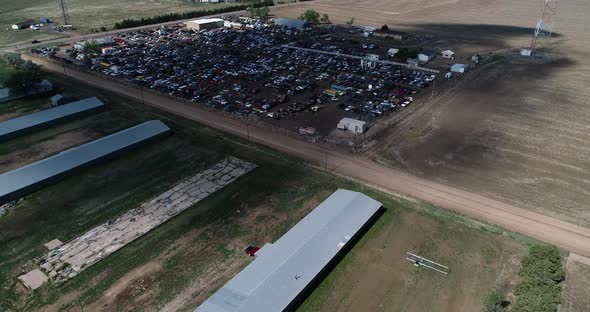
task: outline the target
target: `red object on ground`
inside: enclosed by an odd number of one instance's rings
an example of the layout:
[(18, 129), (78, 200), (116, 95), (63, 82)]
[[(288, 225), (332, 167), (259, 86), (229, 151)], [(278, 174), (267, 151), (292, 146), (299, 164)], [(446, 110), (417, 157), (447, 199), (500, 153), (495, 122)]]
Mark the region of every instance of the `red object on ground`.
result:
[(255, 256), (255, 254), (260, 248), (261, 247), (250, 246), (246, 248), (245, 252), (252, 257), (253, 256)]

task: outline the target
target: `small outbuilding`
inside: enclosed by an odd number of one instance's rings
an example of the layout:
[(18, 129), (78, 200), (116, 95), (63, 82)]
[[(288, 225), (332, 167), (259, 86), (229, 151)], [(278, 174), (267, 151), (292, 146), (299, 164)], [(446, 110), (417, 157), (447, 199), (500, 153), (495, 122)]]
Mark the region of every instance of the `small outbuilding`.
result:
[(454, 58), (454, 54), (456, 54), (451, 50), (446, 50), (441, 52), (441, 57), (444, 58), (448, 59), (452, 59)]
[(307, 22), (302, 20), (285, 18), (275, 18), (274, 23), (276, 25), (285, 26), (291, 28), (302, 29), (307, 27)]
[(420, 51), (418, 55), (418, 59), (420, 62), (420, 63), (424, 64), (428, 62), (433, 59), (436, 55), (435, 51), (430, 49), (425, 48)]
[(464, 73), (468, 71), (470, 67), (468, 64), (455, 64), (451, 66), (451, 72), (458, 73)]
[(201, 30), (210, 30), (220, 28), (224, 26), (224, 20), (220, 18), (208, 18), (204, 19), (198, 19), (189, 21), (186, 23), (187, 27), (187, 29), (192, 30), (200, 31)]
[(40, 23), (45, 23), (43, 24), (51, 23), (51, 20), (49, 18), (45, 17), (42, 17), (39, 19)]
[(361, 134), (365, 132), (366, 130), (366, 122), (356, 119), (351, 118), (347, 118), (345, 117), (339, 121), (337, 125), (337, 129), (341, 131), (350, 131), (356, 134)]
[(388, 51), (388, 55), (392, 57), (396, 55), (399, 51), (399, 49), (395, 48), (390, 48)]

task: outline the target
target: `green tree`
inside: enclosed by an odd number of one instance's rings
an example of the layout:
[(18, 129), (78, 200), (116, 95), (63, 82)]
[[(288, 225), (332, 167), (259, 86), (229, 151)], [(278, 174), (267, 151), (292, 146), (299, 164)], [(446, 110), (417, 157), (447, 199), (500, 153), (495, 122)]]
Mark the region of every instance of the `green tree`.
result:
[(322, 14), (322, 18), (321, 16), (320, 21), (323, 23), (330, 23), (329, 15), (327, 14)]
[(320, 19), (320, 15), (317, 11), (313, 10), (307, 10), (298, 18), (301, 20), (303, 20), (312, 23), (319, 23)]
[(10, 73), (4, 82), (4, 86), (11, 89), (11, 94), (16, 95), (25, 93), (31, 89), (34, 84), (38, 83), (41, 79), (41, 75), (40, 66), (35, 64), (30, 61), (25, 61), (22, 65), (18, 70), (15, 70)]
[(516, 299), (513, 307), (511, 311), (516, 312), (555, 312), (561, 301), (562, 283), (565, 279), (565, 273), (558, 249), (553, 246), (535, 245), (529, 248), (529, 252), (521, 261), (520, 281), (514, 292)]
[(415, 58), (418, 56), (418, 52), (416, 49), (404, 48), (400, 48), (398, 52), (396, 53), (395, 58), (401, 60), (405, 61), (406, 60), (409, 58)]
[(346, 22), (346, 26), (347, 25), (350, 27), (352, 27), (354, 23), (355, 19), (356, 18), (352, 17), (349, 19), (350, 20)]
[(5, 57), (9, 65), (15, 69), (18, 69), (23, 65), (24, 61), (18, 53), (7, 53)]
[(92, 40), (91, 41), (87, 41), (84, 46), (84, 53), (88, 55), (99, 55), (101, 54), (101, 50), (100, 47), (96, 41)]
[(262, 17), (268, 17), (270, 12), (270, 8), (267, 6), (262, 6), (264, 7), (259, 8), (259, 16)]
[(505, 296), (504, 295), (499, 289), (494, 289), (485, 295), (485, 296), (483, 300), (484, 310), (482, 311), (487, 312), (502, 312), (505, 310), (504, 307)]

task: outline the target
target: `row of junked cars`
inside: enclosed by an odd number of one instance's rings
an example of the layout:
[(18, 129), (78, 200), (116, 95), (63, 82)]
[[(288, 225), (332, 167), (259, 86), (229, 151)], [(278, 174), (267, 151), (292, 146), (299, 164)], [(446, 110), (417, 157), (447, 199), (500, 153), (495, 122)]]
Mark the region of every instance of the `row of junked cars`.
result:
[[(336, 105), (344, 110), (375, 118), (390, 110), (409, 105), (420, 88), (426, 87), (435, 77), (421, 72), (404, 69), (394, 65), (379, 64), (367, 70), (357, 60), (344, 57), (290, 49), (282, 46), (296, 42), (317, 42), (316, 38), (329, 34), (329, 30), (318, 28), (299, 30), (276, 26), (260, 27), (248, 30), (224, 29), (195, 32), (179, 26), (158, 29), (134, 31), (120, 35), (116, 39), (117, 45), (92, 59), (88, 66), (94, 70), (170, 95), (242, 115), (264, 115), (274, 118), (295, 118), (302, 111), (319, 111), (323, 105)], [(331, 95), (323, 92), (335, 85), (347, 89)], [(338, 48), (344, 53), (356, 55), (362, 53), (357, 50)]]

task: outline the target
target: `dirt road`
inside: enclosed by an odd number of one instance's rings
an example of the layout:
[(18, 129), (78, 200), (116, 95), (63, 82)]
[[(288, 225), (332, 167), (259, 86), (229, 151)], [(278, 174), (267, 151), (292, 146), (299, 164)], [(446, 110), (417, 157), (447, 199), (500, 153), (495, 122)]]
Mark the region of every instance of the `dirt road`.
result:
[[(551, 243), (578, 254), (590, 257), (590, 229), (575, 225), (465, 191), (427, 180), (378, 164), (366, 158), (356, 156), (324, 146), (305, 142), (250, 125), (216, 112), (208, 111), (196, 105), (191, 105), (176, 101), (162, 95), (144, 92), (143, 96), (145, 104), (235, 135), (245, 138), (249, 136), (250, 140), (303, 159), (312, 164), (322, 167), (327, 163), (327, 167), (337, 174), (359, 180), (388, 192), (403, 194), (446, 208), (489, 223), (498, 225), (512, 231), (521, 233), (537, 239)], [(116, 81), (101, 78), (97, 76), (79, 71), (68, 69), (67, 76), (97, 87), (139, 100), (141, 96), (139, 89)], [(44, 60), (23, 56), (43, 66), (46, 70), (61, 74), (65, 73), (63, 67)]]

